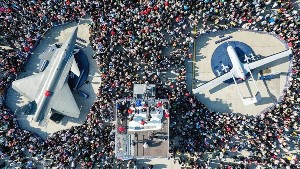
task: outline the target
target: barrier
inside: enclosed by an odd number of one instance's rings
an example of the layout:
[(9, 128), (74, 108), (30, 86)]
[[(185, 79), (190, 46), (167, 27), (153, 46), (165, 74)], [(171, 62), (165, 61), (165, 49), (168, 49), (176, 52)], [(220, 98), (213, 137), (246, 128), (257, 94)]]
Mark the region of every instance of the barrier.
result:
[(215, 44), (217, 44), (232, 38), (232, 36), (228, 36), (228, 37), (223, 38), (219, 40), (215, 41)]

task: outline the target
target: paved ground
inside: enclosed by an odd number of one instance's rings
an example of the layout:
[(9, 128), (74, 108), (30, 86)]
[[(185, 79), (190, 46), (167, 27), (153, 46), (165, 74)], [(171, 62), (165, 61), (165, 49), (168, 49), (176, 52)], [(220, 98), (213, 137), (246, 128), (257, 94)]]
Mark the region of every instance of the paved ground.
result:
[[(281, 59), (261, 68), (264, 69), (269, 67), (272, 73), (280, 72), (280, 75), (271, 80), (264, 81), (258, 80), (259, 75), (258, 70), (252, 72), (262, 97), (262, 100), (255, 104), (247, 106), (244, 106), (240, 97), (234, 84), (229, 85), (224, 83), (209, 91), (206, 91), (202, 93), (195, 93), (199, 100), (212, 110), (223, 112), (233, 112), (252, 115), (257, 114), (274, 103), (280, 95), (286, 83), (286, 74), (289, 68), (289, 59), (287, 56), (285, 59)], [(200, 36), (196, 43), (196, 48), (195, 78), (200, 82), (194, 84), (194, 88), (216, 77), (215, 76), (211, 67), (211, 57), (214, 51), (219, 44), (215, 44), (215, 41), (220, 39), (218, 36), (222, 34), (234, 36), (228, 41), (239, 41), (248, 44), (253, 50), (256, 55), (262, 55), (262, 57), (268, 56), (286, 49), (286, 46), (279, 40), (271, 35), (251, 32), (247, 31), (228, 30), (226, 31), (218, 32)], [(244, 83), (238, 85), (243, 96), (244, 97), (250, 97), (255, 94), (256, 90), (254, 84), (250, 79)]]
[[(57, 124), (49, 120), (41, 122), (40, 124), (31, 122), (32, 115), (25, 116), (21, 114), (22, 107), (27, 104), (28, 104), (28, 100), (24, 97), (19, 95), (16, 91), (11, 88), (8, 91), (6, 100), (7, 104), (11, 110), (17, 113), (18, 121), (21, 127), (28, 130), (36, 132), (39, 135), (44, 138), (47, 138), (49, 134), (61, 130), (69, 128), (72, 126), (79, 125), (83, 123), (90, 108), (96, 98), (96, 94), (100, 85), (100, 74), (95, 61), (91, 58), (93, 51), (90, 46), (89, 39), (89, 26), (90, 20), (82, 20), (78, 26), (79, 28), (78, 33), (78, 37), (84, 39), (87, 43), (76, 41), (82, 45), (79, 46), (87, 56), (89, 61), (90, 67), (88, 81), (89, 79), (90, 84), (85, 84), (79, 89), (87, 93), (90, 97), (86, 100), (75, 92), (73, 94), (78, 106), (81, 110), (81, 116), (77, 119), (68, 117), (64, 117), (61, 123)], [(50, 44), (58, 43), (56, 42), (63, 43), (67, 38), (73, 29), (77, 24), (75, 23), (68, 24), (56, 27), (48, 31), (45, 35), (39, 46), (35, 50), (29, 61), (29, 62), (26, 66), (26, 72), (21, 73), (18, 77), (18, 79), (29, 76), (38, 72), (39, 65), (40, 61), (39, 56)]]

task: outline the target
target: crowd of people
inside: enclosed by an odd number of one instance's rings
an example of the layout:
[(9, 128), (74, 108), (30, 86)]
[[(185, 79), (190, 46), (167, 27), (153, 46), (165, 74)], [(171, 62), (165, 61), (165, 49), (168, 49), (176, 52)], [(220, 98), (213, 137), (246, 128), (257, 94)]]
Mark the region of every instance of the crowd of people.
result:
[[(218, 167), (223, 168), (228, 165), (235, 168), (244, 168), (252, 163), (269, 167), (276, 167), (289, 166), (293, 168), (299, 168), (298, 157), (287, 153), (299, 146), (299, 102), (298, 98), (299, 80), (299, 14), (292, 1), (278, 1), (267, 4), (262, 0), (247, 1), (243, 0), (224, 1), (200, 0), (149, 0), (143, 1), (117, 0), (58, 0), (36, 1), (6, 0), (0, 2), (1, 43), (13, 48), (14, 50), (1, 49), (0, 53), (1, 63), (1, 78), (0, 89), (1, 99), (5, 97), (5, 92), (12, 82), (21, 71), (25, 71), (24, 66), (30, 57), (30, 53), (47, 30), (54, 26), (68, 22), (76, 22), (82, 17), (90, 17), (92, 21), (90, 29), (90, 41), (95, 53), (93, 57), (97, 62), (101, 72), (102, 81), (98, 91), (98, 96), (83, 125), (54, 133), (51, 137), (44, 141), (39, 138), (33, 133), (19, 128), (15, 115), (11, 113), (1, 101), (0, 116), (0, 156), (11, 164), (20, 162), (32, 168), (34, 163), (27, 156), (35, 157), (39, 163), (47, 167), (57, 166), (61, 168), (74, 168), (79, 165), (88, 168), (98, 165), (104, 168), (112, 168), (122, 163), (114, 157), (114, 134), (115, 126), (110, 123), (114, 117), (113, 106), (116, 100), (120, 98), (129, 98), (133, 96), (132, 86), (136, 83), (150, 83), (157, 84), (157, 97), (170, 99), (170, 151), (175, 158), (178, 153), (188, 153), (193, 157), (188, 160), (180, 158), (179, 162), (184, 166), (189, 165), (195, 168), (206, 168), (210, 166), (210, 159), (204, 158), (204, 153), (212, 153), (215, 159), (221, 161), (228, 157), (236, 159), (236, 164), (228, 164), (220, 163)], [(270, 110), (255, 117), (249, 117), (238, 114), (223, 113), (210, 111), (187, 90), (187, 84), (185, 80), (185, 60), (191, 58), (192, 44), (202, 34), (224, 30), (231, 28), (241, 28), (272, 33), (276, 34), (292, 48), (293, 52), (292, 69), (289, 80), (289, 86), (285, 91), (283, 99)], [(158, 72), (171, 71), (178, 73), (177, 78), (170, 80)], [(250, 151), (250, 156), (244, 157), (239, 154), (243, 151)], [(196, 26), (197, 32), (191, 32)]]

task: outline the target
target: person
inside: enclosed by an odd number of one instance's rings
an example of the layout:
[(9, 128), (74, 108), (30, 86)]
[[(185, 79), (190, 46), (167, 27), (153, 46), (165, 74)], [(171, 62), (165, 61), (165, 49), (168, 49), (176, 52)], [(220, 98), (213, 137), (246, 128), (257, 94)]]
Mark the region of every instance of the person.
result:
[[(14, 50), (0, 49), (0, 70), (3, 75), (0, 80), (0, 94), (4, 97), (7, 90), (11, 83), (21, 71), (25, 71), (25, 66), (32, 52), (46, 32), (54, 26), (70, 22), (77, 22), (78, 18), (89, 15), (91, 19), (89, 40), (95, 53), (93, 56), (101, 72), (102, 81), (99, 87), (96, 99), (89, 112), (83, 125), (56, 132), (44, 142), (35, 133), (20, 129), (15, 115), (1, 103), (0, 108), (0, 127), (6, 134), (1, 136), (1, 152), (1, 158), (13, 160), (25, 157), (25, 149), (33, 156), (42, 155), (42, 160), (51, 159), (51, 166), (69, 167), (73, 161), (85, 167), (92, 167), (97, 164), (107, 168), (112, 166), (114, 159), (114, 125), (107, 123), (113, 121), (114, 103), (120, 98), (133, 98), (132, 84), (139, 83), (152, 83), (157, 84), (157, 97), (169, 99), (170, 105), (170, 141), (174, 140), (175, 136), (179, 137), (178, 143), (170, 142), (170, 150), (174, 156), (178, 153), (188, 153), (202, 159), (205, 152), (219, 152), (220, 159), (230, 157), (230, 152), (248, 150), (255, 155), (240, 160), (248, 165), (255, 162), (259, 165), (269, 164), (274, 168), (289, 164), (276, 152), (275, 147), (279, 147), (281, 152), (288, 150), (291, 139), (298, 144), (299, 115), (296, 110), (299, 103), (299, 59), (300, 53), (299, 46), (298, 13), (292, 2), (272, 2), (268, 5), (263, 1), (258, 0), (252, 1), (164, 1), (160, 0), (137, 3), (129, 0), (122, 0), (117, 2), (109, 0), (99, 1), (68, 1), (58, 0), (45, 2), (41, 1), (0, 1), (1, 36), (3, 42)], [(292, 66), (286, 90), (282, 94), (281, 101), (256, 117), (249, 117), (238, 114), (229, 114), (211, 111), (193, 95), (189, 94), (185, 77), (187, 72), (184, 63), (190, 52), (192, 43), (203, 34), (207, 34), (228, 29), (241, 27), (254, 31), (261, 31), (265, 33), (270, 33), (277, 37), (293, 50)], [(175, 80), (165, 79), (158, 73), (174, 69), (178, 74)], [(269, 12), (273, 5), (279, 7), (273, 14)], [(220, 167), (227, 166), (236, 168), (240, 166), (223, 163)], [(199, 164), (200, 168), (209, 167), (209, 162)], [(187, 33), (197, 25), (196, 34)], [(239, 146), (232, 144), (236, 141), (240, 142)], [(127, 113), (122, 111), (121, 115), (126, 117)], [(166, 85), (165, 81), (169, 81), (170, 87)], [(167, 47), (172, 52), (166, 52)]]

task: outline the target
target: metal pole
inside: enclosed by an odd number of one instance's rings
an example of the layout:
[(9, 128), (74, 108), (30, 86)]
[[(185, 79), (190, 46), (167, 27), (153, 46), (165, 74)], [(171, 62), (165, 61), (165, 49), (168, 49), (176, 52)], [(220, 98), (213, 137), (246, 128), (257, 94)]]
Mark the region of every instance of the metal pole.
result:
[(80, 81), (85, 70), (85, 68), (81, 73), (79, 77), (79, 80), (77, 82), (75, 88), (74, 86), (74, 90), (76, 90)]
[(253, 76), (248, 64), (246, 64), (249, 71), (250, 75), (253, 80), (253, 82), (256, 88), (257, 92), (259, 92), (257, 85), (254, 78), (253, 77)]
[[(196, 61), (195, 63), (196, 53), (196, 37), (194, 40), (194, 45), (193, 56), (192, 69), (193, 73), (192, 71), (193, 74), (192, 77), (193, 75), (192, 80), (192, 90), (194, 87), (195, 73), (195, 65)], [(197, 29), (195, 24), (194, 29), (195, 37), (196, 35), (196, 31)]]
[(243, 100), (243, 99), (238, 86), (235, 79), (234, 75), (231, 73), (232, 75), (232, 77), (234, 81), (237, 88), (239, 94), (242, 100)]

